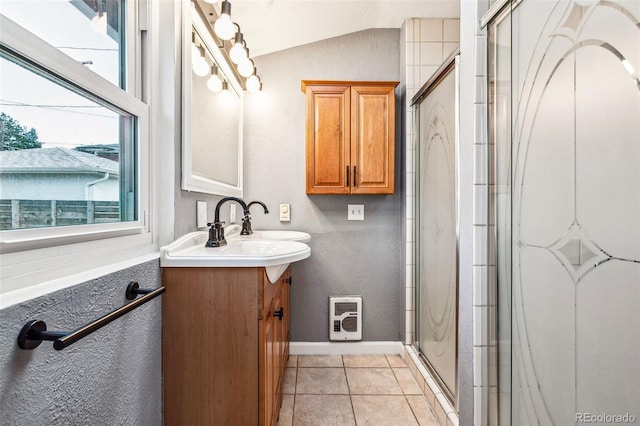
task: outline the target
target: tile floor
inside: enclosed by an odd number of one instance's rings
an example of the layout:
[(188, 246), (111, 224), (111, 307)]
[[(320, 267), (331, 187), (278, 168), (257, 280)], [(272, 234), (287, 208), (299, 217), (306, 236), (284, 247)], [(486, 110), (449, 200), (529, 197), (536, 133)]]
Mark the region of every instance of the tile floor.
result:
[(277, 426), (319, 425), (326, 426), (332, 425), (341, 426), (357, 425), (396, 426), (415, 425), (436, 426), (438, 425), (418, 385), (400, 355), (305, 355), (295, 356), (291, 355), (287, 365), (283, 389), (283, 401)]

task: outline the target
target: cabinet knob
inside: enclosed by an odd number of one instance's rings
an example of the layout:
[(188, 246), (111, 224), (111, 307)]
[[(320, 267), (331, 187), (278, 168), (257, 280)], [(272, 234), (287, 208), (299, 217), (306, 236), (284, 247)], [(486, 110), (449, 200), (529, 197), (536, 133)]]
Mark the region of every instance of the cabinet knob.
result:
[(288, 285), (292, 285), (292, 278), (290, 277), (287, 278), (286, 279), (285, 277), (284, 282), (290, 284)]
[(273, 315), (279, 319), (280, 320), (282, 320), (284, 315), (284, 310), (282, 306), (278, 311), (275, 311)]

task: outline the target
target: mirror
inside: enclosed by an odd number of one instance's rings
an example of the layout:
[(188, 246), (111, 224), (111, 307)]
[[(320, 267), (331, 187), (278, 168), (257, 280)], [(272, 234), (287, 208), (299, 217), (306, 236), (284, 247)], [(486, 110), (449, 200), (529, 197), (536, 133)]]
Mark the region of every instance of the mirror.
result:
[[(212, 36), (211, 29), (198, 11), (197, 7), (189, 2), (183, 2), (182, 73), (183, 77), (182, 112), (182, 190), (227, 196), (242, 197), (242, 128), (243, 94), (242, 89)], [(223, 90), (215, 92), (209, 89), (207, 82), (216, 72), (223, 83)], [(195, 71), (199, 60), (202, 71), (198, 75)], [(199, 58), (204, 52), (204, 60)], [(206, 66), (200, 62), (206, 61)]]

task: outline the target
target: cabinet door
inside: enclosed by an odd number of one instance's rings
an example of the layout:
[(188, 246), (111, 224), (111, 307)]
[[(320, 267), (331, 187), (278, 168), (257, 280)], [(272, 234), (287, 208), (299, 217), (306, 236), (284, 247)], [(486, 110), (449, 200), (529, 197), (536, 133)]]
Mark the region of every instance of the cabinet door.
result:
[(261, 408), (262, 413), (261, 418), (261, 425), (269, 426), (274, 424), (274, 412), (276, 396), (275, 392), (276, 384), (274, 375), (276, 355), (276, 347), (275, 347), (277, 331), (277, 325), (271, 309), (264, 321), (264, 368), (261, 374), (264, 379), (261, 391), (264, 395), (261, 399), (264, 403)]
[(351, 144), (352, 184), (351, 193), (368, 194), (390, 194), (394, 192), (395, 134), (395, 84), (383, 86), (351, 86)]
[(306, 188), (307, 194), (348, 194), (350, 189), (347, 181), (351, 175), (348, 170), (349, 164), (350, 112), (350, 91), (348, 86), (341, 86), (305, 86), (306, 103)]

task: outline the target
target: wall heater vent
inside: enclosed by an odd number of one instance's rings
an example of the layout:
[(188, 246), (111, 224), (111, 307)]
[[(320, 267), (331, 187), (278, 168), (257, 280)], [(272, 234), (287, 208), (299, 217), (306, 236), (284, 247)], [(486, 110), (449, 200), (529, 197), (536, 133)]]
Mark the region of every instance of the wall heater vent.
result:
[(362, 340), (362, 296), (329, 296), (329, 332), (330, 340), (344, 341), (345, 340)]

